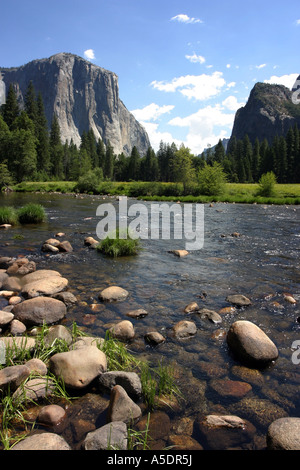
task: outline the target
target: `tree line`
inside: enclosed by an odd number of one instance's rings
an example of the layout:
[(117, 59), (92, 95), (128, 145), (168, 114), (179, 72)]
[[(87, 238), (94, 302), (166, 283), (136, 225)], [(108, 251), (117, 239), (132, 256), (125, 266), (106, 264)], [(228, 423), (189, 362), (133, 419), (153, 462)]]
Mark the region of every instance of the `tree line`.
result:
[(157, 153), (150, 146), (145, 155), (140, 155), (135, 146), (128, 157), (123, 153), (116, 156), (110, 142), (104, 143), (100, 138), (96, 139), (92, 130), (82, 132), (79, 148), (73, 141), (62, 143), (58, 119), (54, 113), (49, 130), (41, 94), (36, 95), (32, 82), (30, 81), (24, 99), (24, 109), (20, 108), (14, 87), (10, 84), (5, 104), (1, 106), (0, 115), (0, 186), (27, 181), (79, 181), (91, 177), (98, 181), (104, 180), (119, 181), (145, 181), (182, 182), (186, 190), (197, 179), (199, 174), (208, 166), (221, 168), (229, 182), (251, 183), (258, 182), (262, 174), (273, 171), (279, 183), (300, 183), (300, 134), (297, 126), (291, 127), (286, 136), (275, 137), (271, 145), (266, 139), (262, 142), (257, 141), (252, 145), (247, 134), (242, 140), (232, 139), (226, 152), (220, 140), (214, 149), (209, 149), (198, 156), (193, 155), (189, 149), (182, 144), (179, 148), (174, 144), (161, 142)]

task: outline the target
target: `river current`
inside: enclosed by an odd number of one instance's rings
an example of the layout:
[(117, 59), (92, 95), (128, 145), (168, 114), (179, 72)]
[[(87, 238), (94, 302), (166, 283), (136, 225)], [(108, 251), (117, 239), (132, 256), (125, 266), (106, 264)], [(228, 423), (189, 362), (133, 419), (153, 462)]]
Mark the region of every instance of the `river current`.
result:
[[(257, 429), (250, 441), (240, 445), (253, 449), (264, 447), (264, 439), (270, 419), (281, 409), (286, 416), (300, 417), (300, 400), (299, 396), (300, 366), (292, 360), (294, 342), (300, 340), (300, 208), (296, 206), (222, 204), (204, 205), (204, 244), (202, 249), (190, 253), (181, 259), (168, 251), (185, 248), (185, 240), (146, 239), (141, 241), (142, 250), (137, 256), (111, 259), (83, 245), (86, 236), (96, 237), (96, 226), (100, 219), (96, 215), (97, 206), (109, 202), (118, 210), (119, 199), (99, 196), (81, 196), (53, 194), (29, 194), (13, 193), (0, 196), (0, 205), (22, 206), (29, 202), (41, 203), (47, 211), (47, 222), (41, 225), (17, 227), (0, 231), (0, 256), (26, 255), (36, 262), (38, 269), (56, 269), (69, 280), (69, 289), (79, 300), (76, 306), (69, 308), (64, 324), (69, 325), (74, 321), (87, 333), (103, 337), (109, 324), (126, 319), (128, 311), (143, 308), (149, 313), (143, 319), (133, 320), (136, 334), (129, 348), (135, 355), (148, 359), (153, 366), (159, 361), (174, 363), (182, 372), (178, 384), (185, 399), (179, 408), (168, 412), (174, 430), (184, 418), (192, 423), (202, 415), (215, 414), (234, 414), (250, 421)], [(265, 370), (260, 371), (260, 383), (252, 381), (252, 389), (245, 398), (235, 398), (215, 388), (215, 379), (241, 381), (243, 369), (236, 358), (232, 357), (226, 342), (226, 334), (231, 324), (238, 320), (248, 320), (258, 325), (275, 343), (279, 351), (279, 359)], [(185, 314), (184, 309), (190, 302), (197, 302), (199, 306), (218, 312), (229, 304), (225, 299), (230, 294), (243, 294), (251, 299), (252, 306), (222, 315), (222, 324), (215, 324), (194, 314)], [(130, 297), (124, 302), (102, 305), (98, 312), (91, 309), (91, 304), (99, 303), (98, 292), (111, 285), (117, 285), (129, 291)], [(74, 248), (72, 253), (53, 255), (42, 253), (41, 248), (44, 241), (55, 236), (56, 232), (63, 232)], [(177, 322), (187, 319), (194, 322), (198, 328), (195, 336), (179, 341), (172, 335), (172, 328)], [(166, 342), (154, 348), (145, 343), (144, 335), (149, 329), (158, 331), (166, 338)], [(297, 301), (295, 306), (284, 300), (284, 293), (290, 293)], [(203, 444), (194, 425), (193, 438)], [(142, 202), (149, 211), (152, 203)], [(259, 407), (262, 403), (266, 404), (263, 412)], [(140, 202), (132, 200), (128, 204)], [(206, 447), (213, 448), (210, 443)]]

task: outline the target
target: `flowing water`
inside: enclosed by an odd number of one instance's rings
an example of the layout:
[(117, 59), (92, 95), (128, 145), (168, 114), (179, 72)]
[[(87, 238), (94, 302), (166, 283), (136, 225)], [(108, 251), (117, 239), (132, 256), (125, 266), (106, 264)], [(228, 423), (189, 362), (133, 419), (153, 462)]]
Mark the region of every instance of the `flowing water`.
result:
[[(29, 202), (41, 203), (47, 211), (47, 222), (37, 226), (26, 226), (0, 231), (0, 256), (27, 255), (37, 263), (37, 267), (57, 270), (69, 280), (69, 290), (75, 294), (80, 302), (69, 310), (64, 324), (71, 325), (74, 320), (85, 332), (102, 337), (110, 324), (127, 318), (126, 312), (143, 307), (149, 314), (142, 319), (133, 320), (136, 335), (130, 346), (131, 351), (154, 365), (160, 361), (174, 363), (180, 371), (178, 383), (185, 400), (178, 408), (164, 410), (171, 419), (171, 433), (179, 433), (180, 424), (190, 422), (193, 427), (193, 437), (207, 448), (227, 448), (220, 435), (214, 444), (202, 442), (197, 421), (202, 416), (210, 414), (234, 414), (250, 421), (256, 430), (246, 444), (236, 442), (234, 447), (263, 448), (268, 424), (279, 415), (300, 417), (300, 400), (298, 392), (300, 380), (300, 366), (292, 362), (292, 343), (300, 339), (300, 250), (300, 208), (293, 206), (275, 206), (224, 204), (205, 205), (204, 247), (198, 251), (192, 251), (184, 258), (175, 257), (169, 250), (185, 248), (185, 240), (141, 240), (142, 250), (137, 256), (117, 259), (110, 259), (84, 246), (84, 237), (90, 236), (96, 237), (96, 226), (99, 221), (95, 211), (100, 203), (112, 202), (118, 209), (118, 199), (99, 196), (80, 196), (52, 194), (12, 194), (0, 196), (0, 205), (22, 206)], [(230, 352), (226, 340), (226, 332), (235, 320), (248, 320), (258, 325), (275, 343), (279, 351), (279, 358), (274, 364), (262, 371), (259, 380), (240, 378), (244, 370)], [(202, 319), (196, 314), (185, 314), (184, 309), (190, 302), (197, 302), (199, 306), (216, 311), (229, 306), (226, 296), (234, 293), (246, 295), (252, 302), (252, 306), (222, 315), (222, 324), (217, 324)], [(118, 285), (129, 291), (130, 297), (124, 302), (102, 305), (99, 312), (92, 311), (91, 305), (98, 302), (98, 292), (111, 285)], [(41, 252), (42, 242), (62, 231), (75, 249), (71, 254), (47, 255)], [(252, 388), (243, 399), (215, 388), (216, 379), (251, 382)], [(172, 334), (173, 325), (185, 319), (195, 322), (197, 329), (196, 336), (178, 341)], [(154, 348), (144, 342), (144, 333), (154, 329), (167, 338), (166, 342)], [(294, 306), (284, 300), (283, 294), (289, 292), (298, 302)], [(168, 441), (161, 440), (159, 445), (167, 445)], [(236, 231), (241, 236), (231, 236)], [(150, 210), (150, 202), (144, 205)]]

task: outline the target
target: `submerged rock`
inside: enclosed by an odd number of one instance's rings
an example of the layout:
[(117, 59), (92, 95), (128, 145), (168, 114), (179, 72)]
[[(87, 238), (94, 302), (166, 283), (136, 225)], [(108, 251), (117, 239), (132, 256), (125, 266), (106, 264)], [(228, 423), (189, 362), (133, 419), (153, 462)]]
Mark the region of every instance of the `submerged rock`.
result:
[(226, 301), (235, 305), (239, 307), (243, 307), (251, 305), (251, 300), (243, 295), (238, 295), (238, 294), (236, 295), (231, 295), (227, 296)]
[(144, 337), (147, 342), (151, 344), (160, 344), (164, 342), (165, 342), (165, 338), (158, 332), (154, 331), (152, 332), (150, 332), (146, 333)]
[(201, 443), (203, 440), (205, 447), (211, 450), (224, 450), (239, 446), (244, 443), (250, 442), (253, 438), (256, 431), (255, 427), (250, 422), (235, 415), (212, 415), (214, 414), (203, 417), (199, 417), (196, 421), (196, 427), (201, 437)]
[(197, 328), (194, 322), (186, 321), (184, 320), (179, 322), (172, 328), (176, 337), (180, 339), (189, 337), (195, 335), (197, 331)]

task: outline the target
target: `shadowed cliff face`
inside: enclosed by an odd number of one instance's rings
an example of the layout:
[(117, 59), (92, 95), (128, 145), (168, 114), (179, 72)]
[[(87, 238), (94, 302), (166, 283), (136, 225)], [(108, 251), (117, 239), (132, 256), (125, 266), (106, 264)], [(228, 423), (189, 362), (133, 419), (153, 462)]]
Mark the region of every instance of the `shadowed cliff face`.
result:
[(243, 139), (246, 133), (253, 144), (257, 136), (260, 141), (267, 139), (270, 144), (276, 135), (286, 135), (290, 127), (297, 123), (300, 127), (300, 105), (293, 104), (292, 97), (292, 91), (281, 85), (273, 85), (261, 83), (257, 83), (252, 90), (246, 105), (237, 111), (234, 124), (231, 139), (235, 136), (237, 140)]
[(36, 60), (18, 68), (0, 69), (7, 90), (12, 82), (17, 92), (20, 104), (23, 104), (29, 82), (32, 81), (34, 87), (37, 94), (40, 92), (43, 98), (46, 116), (50, 127), (54, 112), (57, 116), (60, 126), (63, 141), (72, 139), (78, 146), (83, 131), (93, 130), (96, 138), (101, 138), (106, 144), (109, 140), (116, 154), (123, 152), (128, 155), (135, 145), (141, 156), (145, 154), (150, 144), (147, 133), (123, 104), (119, 97), (118, 79), (117, 75), (72, 54), (61, 53), (46, 59)]

